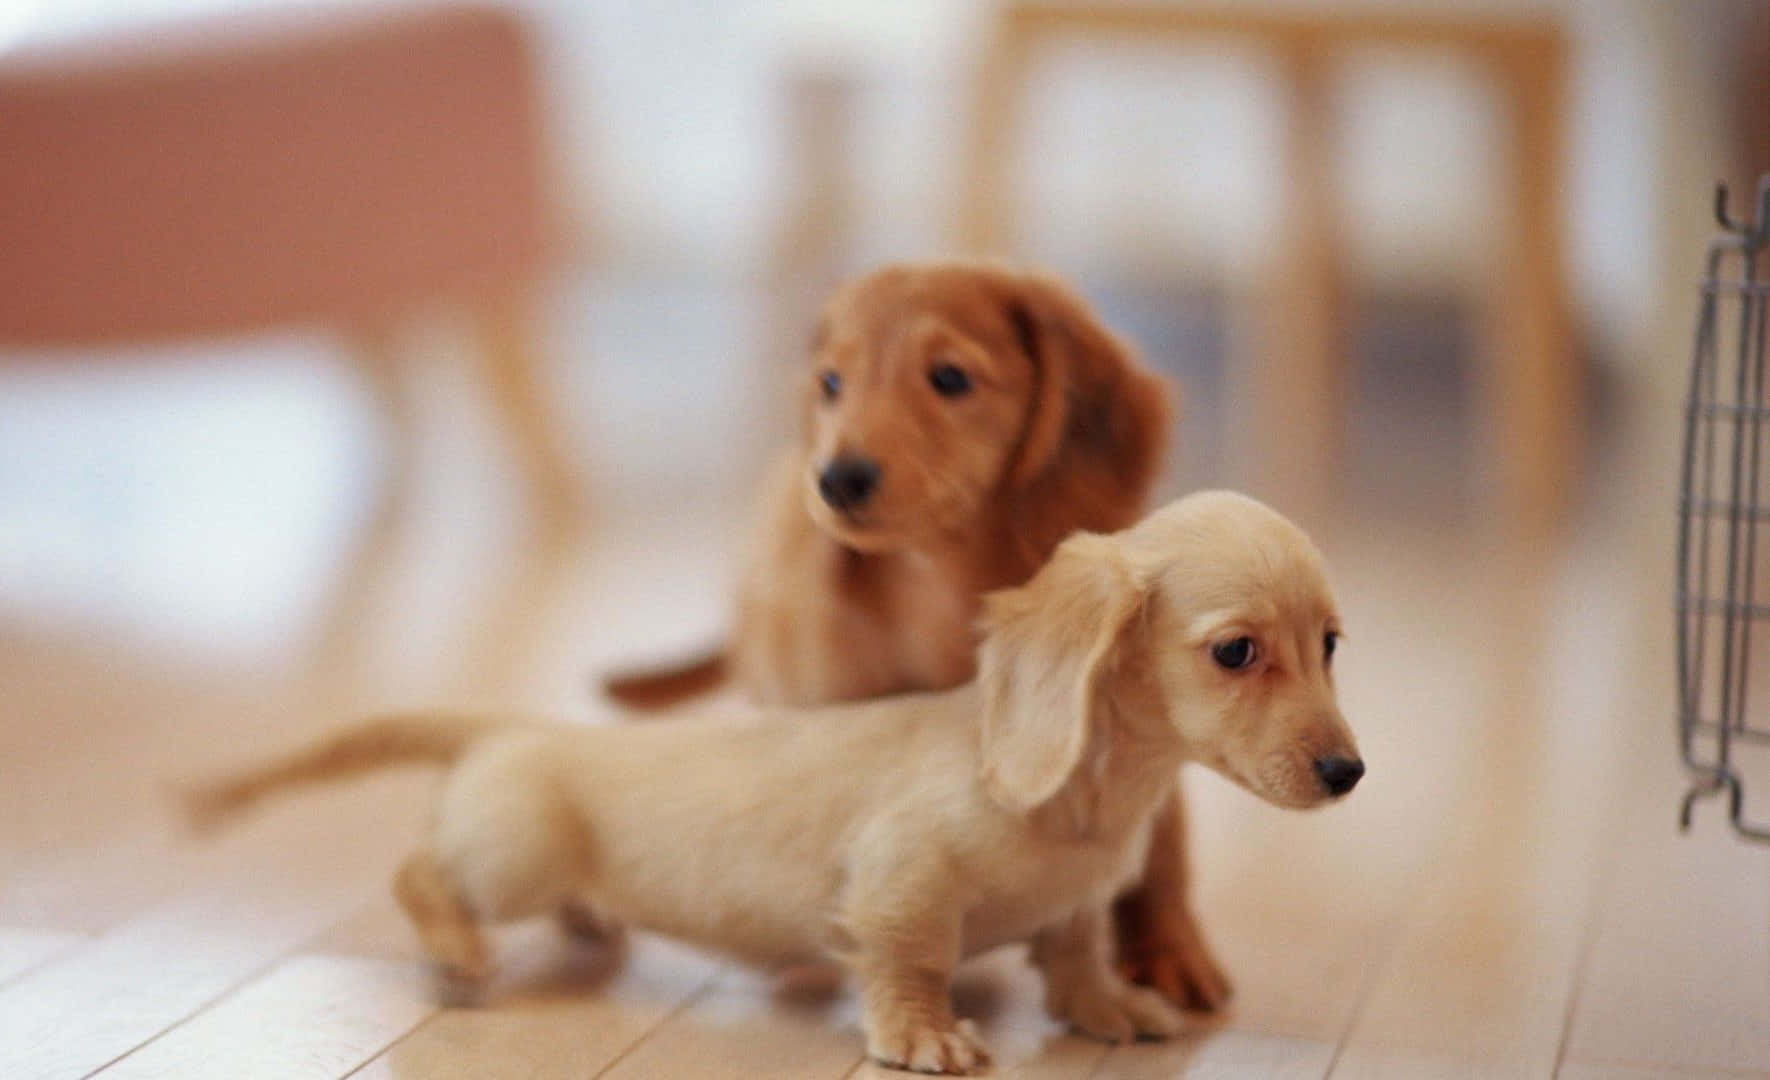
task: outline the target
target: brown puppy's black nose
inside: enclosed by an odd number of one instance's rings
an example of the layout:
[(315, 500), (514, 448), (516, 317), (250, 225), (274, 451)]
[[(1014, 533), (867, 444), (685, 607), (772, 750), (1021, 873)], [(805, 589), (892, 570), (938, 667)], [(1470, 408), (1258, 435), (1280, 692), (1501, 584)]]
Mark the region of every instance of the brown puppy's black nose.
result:
[(864, 503), (876, 488), (880, 477), (880, 467), (869, 459), (857, 457), (842, 457), (834, 460), (819, 474), (818, 487), (823, 500), (836, 510), (850, 510)]
[(1355, 758), (1325, 757), (1314, 760), (1314, 770), (1321, 781), (1332, 795), (1339, 796), (1349, 792), (1366, 772), (1362, 760)]

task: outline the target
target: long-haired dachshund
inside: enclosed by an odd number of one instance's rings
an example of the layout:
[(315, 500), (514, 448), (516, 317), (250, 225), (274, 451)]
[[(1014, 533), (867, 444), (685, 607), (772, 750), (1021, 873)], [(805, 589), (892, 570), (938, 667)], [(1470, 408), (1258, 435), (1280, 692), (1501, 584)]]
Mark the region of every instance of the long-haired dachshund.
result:
[(427, 837), (396, 877), (395, 893), (433, 959), (455, 981), (473, 985), (489, 971), (484, 924), (589, 906), (598, 916), (684, 938), (765, 965), (840, 962), (859, 980), (868, 1052), (882, 1063), (930, 1072), (970, 1072), (989, 1057), (952, 1014), (948, 980), (960, 959), (1007, 942), (1028, 941), (1046, 980), (1049, 1011), (1082, 1032), (1112, 1041), (1177, 1034), (1180, 1016), (1160, 994), (1126, 984), (1110, 966), (1109, 904), (1141, 868), (1158, 811), (1171, 800), (1179, 765), (1196, 760), (1278, 806), (1312, 807), (1349, 792), (1365, 769), (1335, 699), (1331, 663), (1340, 623), (1317, 553), (1296, 527), (1254, 500), (1220, 491), (1184, 498), (1116, 536), (1073, 535), (1029, 583), (987, 598), (979, 676), (957, 689), (805, 710), (727, 704), (711, 716), (668, 724), (580, 727), (426, 716), (371, 719), (292, 755), (192, 792), (193, 811), (223, 816), (281, 788), (411, 761), (450, 766)]

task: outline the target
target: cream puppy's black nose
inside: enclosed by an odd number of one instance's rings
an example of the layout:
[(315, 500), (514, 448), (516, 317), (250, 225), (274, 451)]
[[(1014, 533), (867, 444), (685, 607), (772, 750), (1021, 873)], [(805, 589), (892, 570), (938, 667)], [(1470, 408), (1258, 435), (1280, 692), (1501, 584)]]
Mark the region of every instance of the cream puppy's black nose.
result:
[(850, 510), (864, 503), (877, 487), (881, 469), (874, 461), (859, 457), (841, 457), (832, 461), (819, 475), (818, 488), (823, 500), (836, 510)]
[(1343, 795), (1353, 789), (1364, 774), (1365, 767), (1362, 761), (1356, 758), (1325, 757), (1314, 760), (1314, 769), (1318, 777), (1329, 792), (1335, 796)]

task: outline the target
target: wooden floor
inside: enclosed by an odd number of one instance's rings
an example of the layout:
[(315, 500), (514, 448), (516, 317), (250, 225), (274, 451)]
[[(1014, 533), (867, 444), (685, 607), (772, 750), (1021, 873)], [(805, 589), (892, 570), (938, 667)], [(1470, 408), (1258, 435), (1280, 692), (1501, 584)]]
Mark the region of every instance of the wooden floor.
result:
[[(245, 646), (219, 627), (209, 641), (141, 619), (122, 627), (60, 611), (51, 596), (0, 610), (0, 1077), (847, 1077), (879, 1074), (862, 1061), (853, 994), (793, 996), (740, 969), (660, 940), (640, 938), (624, 961), (560, 940), (549, 927), (516, 927), (499, 940), (503, 972), (487, 1005), (449, 1009), (436, 1003), (385, 886), (422, 819), (429, 778), (407, 774), (289, 800), (206, 842), (183, 836), (165, 809), (164, 785), (380, 704), (480, 700), (548, 707), (589, 722), (608, 718), (584, 693), (585, 673), (618, 657), (686, 647), (719, 625), (739, 498), (603, 502), (582, 532), (524, 539), (519, 529), (463, 549), (441, 540), (473, 508), (503, 506), (469, 483), (414, 509), (416, 523), (374, 519), (360, 549), (309, 571), (312, 598)], [(1304, 816), (1274, 810), (1206, 774), (1189, 774), (1202, 918), (1238, 988), (1232, 1012), (1172, 1043), (1109, 1048), (1066, 1035), (1041, 1015), (1037, 981), (1013, 950), (968, 967), (956, 995), (1012, 1075), (1030, 1077), (1566, 1077), (1572, 1080), (1770, 1076), (1770, 851), (1737, 843), (1707, 805), (1689, 836), (1674, 828), (1680, 786), (1670, 729), (1667, 531), (1640, 515), (1671, 513), (1658, 480), (1637, 492), (1619, 459), (1563, 546), (1505, 544), (1458, 514), (1350, 513), (1327, 536), (1349, 632), (1340, 677), (1371, 773), (1346, 805)]]

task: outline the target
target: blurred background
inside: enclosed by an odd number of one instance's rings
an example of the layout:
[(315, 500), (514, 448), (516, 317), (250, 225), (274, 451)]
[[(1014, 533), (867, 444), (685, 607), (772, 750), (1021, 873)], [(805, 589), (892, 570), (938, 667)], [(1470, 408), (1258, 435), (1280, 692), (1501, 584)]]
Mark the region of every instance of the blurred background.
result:
[[(592, 672), (692, 650), (720, 634), (760, 469), (792, 437), (790, 401), (818, 301), (837, 280), (886, 260), (980, 251), (1040, 262), (1068, 278), (1183, 391), (1185, 406), (1162, 495), (1227, 483), (1267, 496), (1322, 536), (1351, 615), (1346, 693), (1369, 719), (1367, 759), (1409, 765), (1365, 818), (1418, 825), (1374, 879), (1420, 884), (1459, 853), (1530, 879), (1513, 907), (1464, 876), (1385, 954), (1372, 914), (1354, 955), (1442, 976), (1467, 917), (1513, 945), (1487, 968), (1498, 998), (1550, 971), (1559, 997), (1527, 998), (1555, 1061), (1613, 1030), (1645, 1061), (1663, 1033), (1604, 995), (1647, 982), (1605, 949), (1682, 926), (1676, 901), (1609, 914), (1624, 818), (1660, 836), (1678, 796), (1669, 648), (1680, 409), (1715, 182), (1745, 193), (1770, 165), (1770, 6), (1758, 0), (1216, 0), (1212, 3), (526, 0), (475, 6), (262, 0), (0, 0), (0, 773), (14, 773), (6, 847), (22, 861), (0, 915), (30, 924), (68, 900), (92, 851), (129, 849), (97, 823), (150, 805), (150, 777), (114, 778), (105, 764), (192, 743), (236, 746), (375, 704), (482, 699), (593, 714)], [(1679, 946), (1731, 965), (1741, 1038), (1697, 1065), (1770, 1070), (1764, 863), (1746, 851), (1689, 870), (1717, 881), (1748, 865), (1749, 939)], [(1356, 979), (1362, 1016), (1417, 1043), (1470, 1001)], [(61, 815), (37, 800), (81, 776), (113, 797)], [(1514, 1060), (1502, 1023), (1478, 1030), (1450, 1052)], [(1594, 969), (1599, 984), (1578, 1013), (1565, 996)]]
[[(1143, 26), (1039, 15), (1054, 5), (912, 3), (523, 3), (485, 13), (519, 38), (493, 59), (423, 58), (429, 28), (403, 46), (383, 7), (220, 0), (10, 0), (0, 7), (0, 59), (16, 102), (8, 212), (33, 232), (4, 246), (14, 323), (0, 334), (0, 610), (57, 625), (181, 642), (229, 662), (262, 662), (314, 632), (323, 581), (374, 517), (381, 487), (406, 486), (464, 519), (423, 531), (429, 541), (492, 528), (432, 485), (502, 491), (513, 455), (548, 503), (593, 506), (604, 522), (629, 506), (743, 505), (764, 455), (789, 434), (781, 403), (819, 297), (843, 275), (887, 259), (982, 249), (1043, 262), (1072, 278), (1188, 395), (1170, 490), (1236, 482), (1323, 517), (1307, 500), (1520, 529), (1583, 512), (1624, 401), (1679, 376), (1710, 183), (1748, 180), (1765, 155), (1763, 6), (1753, 3), (1514, 2), (1303, 4), (1255, 2), (1173, 10)], [(310, 145), (242, 144), (236, 132), (330, 80), (305, 123), (386, 107), (361, 125), (364, 145), (405, 124), (443, 138), (467, 79), (504, 99), (449, 160), (364, 161), (348, 133)], [(474, 388), (475, 311), (486, 288), (518, 292), (519, 386)], [(222, 97), (256, 56), (272, 70), (207, 130), (178, 120), (178, 93), (127, 89), (209, 79)], [(357, 35), (413, 62), (381, 79), (340, 85), (320, 42)], [(233, 194), (279, 168), (279, 155), (301, 158), (302, 182), (270, 197)], [(353, 243), (423, 268), (400, 274), (354, 264)], [(86, 181), (47, 183), (29, 155), (60, 145), (55, 166)], [(210, 238), (191, 241), (183, 215), (207, 197)], [(423, 169), (453, 169), (448, 192), (425, 201)], [(154, 244), (218, 270), (198, 281)], [(393, 359), (364, 361), (363, 334), (383, 340)], [(398, 213), (409, 231), (383, 237), (372, 223)], [(1670, 482), (1670, 456), (1636, 483)], [(357, 193), (344, 212), (326, 185)]]

